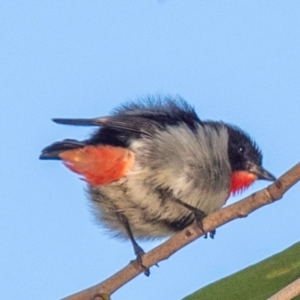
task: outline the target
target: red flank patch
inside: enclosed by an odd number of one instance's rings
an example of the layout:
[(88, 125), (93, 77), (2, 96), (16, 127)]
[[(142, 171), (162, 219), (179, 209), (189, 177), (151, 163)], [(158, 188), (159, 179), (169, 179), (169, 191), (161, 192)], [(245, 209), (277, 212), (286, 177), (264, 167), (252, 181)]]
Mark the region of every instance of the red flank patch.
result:
[(119, 147), (101, 145), (99, 146), (88, 146), (81, 148), (72, 150), (68, 150), (61, 153), (59, 155), (67, 168), (76, 173), (84, 176), (84, 178), (90, 185), (105, 185), (124, 177), (132, 167), (135, 161), (135, 156), (133, 152), (127, 149)]

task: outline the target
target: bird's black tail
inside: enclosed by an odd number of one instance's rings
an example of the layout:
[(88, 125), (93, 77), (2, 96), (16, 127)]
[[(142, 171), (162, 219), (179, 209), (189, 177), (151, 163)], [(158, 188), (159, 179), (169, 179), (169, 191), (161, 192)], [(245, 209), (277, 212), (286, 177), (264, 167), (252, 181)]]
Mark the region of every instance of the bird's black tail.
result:
[(53, 159), (60, 160), (59, 154), (64, 151), (76, 149), (86, 146), (86, 143), (70, 139), (67, 139), (62, 141), (53, 143), (42, 150), (41, 155), (38, 157), (41, 159)]

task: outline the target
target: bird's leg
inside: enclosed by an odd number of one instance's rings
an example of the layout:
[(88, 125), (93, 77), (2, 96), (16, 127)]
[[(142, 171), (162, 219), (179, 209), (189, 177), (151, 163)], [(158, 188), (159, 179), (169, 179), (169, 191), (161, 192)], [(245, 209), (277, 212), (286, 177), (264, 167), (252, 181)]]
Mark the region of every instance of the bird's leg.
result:
[[(198, 226), (202, 231), (204, 234), (204, 238), (207, 238), (207, 234), (204, 230), (203, 225), (203, 220), (207, 215), (205, 212), (195, 207), (188, 204), (177, 198), (173, 197), (172, 196), (171, 200), (181, 205), (189, 210), (194, 214), (196, 222)], [(212, 230), (214, 231), (209, 232), (209, 237), (213, 239), (216, 232), (216, 230)]]
[(134, 249), (134, 252), (137, 258), (137, 261), (140, 266), (144, 269), (145, 269), (144, 274), (147, 276), (151, 275), (150, 274), (150, 270), (146, 268), (143, 264), (142, 260), (142, 256), (145, 254), (144, 250), (140, 247), (134, 238), (130, 227), (129, 222), (126, 217), (122, 214), (117, 214), (119, 220), (122, 224), (123, 225), (130, 240)]
[(181, 200), (176, 198), (172, 198), (172, 200), (181, 205), (189, 210), (194, 214), (196, 222), (199, 227), (203, 232), (205, 235), (206, 233), (203, 227), (203, 219), (207, 216), (206, 213), (201, 210), (190, 205), (186, 203)]

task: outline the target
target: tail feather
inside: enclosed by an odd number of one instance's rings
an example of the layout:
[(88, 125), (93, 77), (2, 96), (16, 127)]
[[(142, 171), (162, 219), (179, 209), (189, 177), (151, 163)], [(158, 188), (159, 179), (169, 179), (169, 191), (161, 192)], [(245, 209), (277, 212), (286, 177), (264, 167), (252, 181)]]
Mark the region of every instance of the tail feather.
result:
[(70, 139), (65, 139), (65, 140), (58, 142), (56, 142), (50, 145), (43, 149), (40, 156), (38, 157), (41, 159), (51, 159), (62, 160), (59, 156), (60, 153), (69, 150), (77, 149), (86, 146), (86, 143)]

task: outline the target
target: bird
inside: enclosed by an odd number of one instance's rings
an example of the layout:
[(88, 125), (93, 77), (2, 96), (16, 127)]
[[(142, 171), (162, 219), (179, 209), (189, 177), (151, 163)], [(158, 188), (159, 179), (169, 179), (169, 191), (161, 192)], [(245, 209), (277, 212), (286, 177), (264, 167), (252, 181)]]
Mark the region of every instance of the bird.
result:
[[(70, 170), (80, 175), (87, 184), (87, 190), (94, 212), (99, 223), (110, 231), (114, 236), (131, 240), (138, 263), (142, 266), (142, 257), (145, 253), (137, 241), (171, 236), (194, 222), (203, 230), (202, 221), (204, 217), (220, 209), (226, 202), (230, 195), (242, 192), (257, 180), (267, 180), (274, 181), (276, 178), (262, 166), (262, 152), (252, 138), (237, 126), (221, 121), (201, 120), (191, 105), (181, 97), (155, 96), (138, 99), (122, 104), (109, 115), (90, 119), (73, 118), (54, 118), (54, 122), (59, 124), (97, 127), (88, 139), (81, 141), (66, 139), (52, 144), (42, 150), (40, 159), (59, 159)], [(149, 270), (145, 269), (145, 274), (149, 276)], [(214, 230), (210, 237), (214, 236)]]

